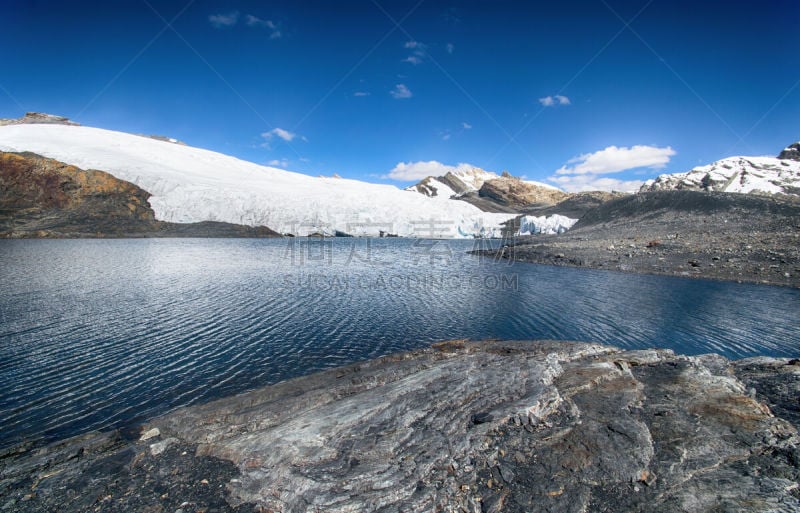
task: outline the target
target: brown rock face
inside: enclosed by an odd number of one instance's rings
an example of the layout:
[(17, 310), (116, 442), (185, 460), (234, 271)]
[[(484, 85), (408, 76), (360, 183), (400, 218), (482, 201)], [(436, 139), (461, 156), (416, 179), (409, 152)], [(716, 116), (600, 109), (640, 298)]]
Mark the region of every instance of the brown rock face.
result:
[(120, 180), (105, 172), (93, 170), (85, 170), (31, 154), (0, 153), (0, 231), (8, 236), (18, 232), (22, 233), (43, 231), (53, 235), (67, 233), (91, 226), (94, 232), (114, 233), (123, 230), (142, 231), (155, 222), (154, 214), (148, 202), (149, 193), (128, 182)]
[(137, 186), (103, 171), (82, 169), (30, 153), (12, 153), (0, 152), (0, 238), (41, 237), (107, 237), (184, 236), (226, 236), (259, 237), (278, 235), (265, 227), (250, 227), (217, 223), (176, 224), (157, 221), (148, 201), (150, 194)]
[(479, 191), (479, 196), (489, 198), (503, 205), (519, 208), (555, 205), (571, 196), (567, 193), (559, 190), (538, 186), (513, 177), (502, 177), (502, 178), (485, 181)]

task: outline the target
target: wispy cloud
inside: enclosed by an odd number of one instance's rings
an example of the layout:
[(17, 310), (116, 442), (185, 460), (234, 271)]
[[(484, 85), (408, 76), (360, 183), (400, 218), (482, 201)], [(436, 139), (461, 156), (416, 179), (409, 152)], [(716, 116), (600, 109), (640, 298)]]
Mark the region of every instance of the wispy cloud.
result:
[(443, 176), (449, 172), (461, 170), (468, 170), (476, 167), (467, 163), (462, 163), (455, 166), (447, 165), (434, 160), (432, 161), (400, 162), (387, 174), (382, 176), (382, 178), (389, 178), (401, 181), (408, 181), (419, 180), (431, 176)]
[(261, 146), (268, 149), (272, 149), (272, 143), (277, 139), (287, 142), (291, 142), (297, 139), (304, 141), (307, 141), (306, 137), (297, 134), (288, 130), (277, 127), (269, 131), (262, 133), (261, 136), (264, 140)]
[(353, 96), (358, 97), (363, 97), (370, 96), (371, 94), (371, 93), (363, 91), (356, 91), (353, 95)]
[(282, 159), (274, 159), (267, 162), (267, 165), (280, 168), (285, 169), (289, 167), (289, 163), (288, 159), (284, 158)]
[(625, 147), (610, 146), (602, 150), (578, 156), (569, 160), (567, 164), (558, 169), (549, 179), (566, 190), (572, 192), (591, 190), (622, 190), (626, 191), (638, 189), (643, 182), (638, 180), (622, 180), (614, 178), (609, 178), (604, 175), (640, 168), (662, 169), (676, 153), (671, 147), (660, 147), (641, 145), (636, 145), (629, 148)]
[(405, 99), (412, 98), (413, 94), (406, 85), (401, 83), (396, 85), (394, 89), (390, 91), (390, 95), (395, 99)]
[[(251, 14), (245, 14), (243, 22), (245, 26), (256, 28), (264, 28), (270, 30), (270, 39), (277, 39), (283, 36), (277, 24), (270, 20), (262, 19)], [(218, 14), (210, 15), (208, 18), (212, 26), (218, 29), (234, 27), (240, 22), (240, 11), (234, 11), (226, 14)]]
[(473, 128), (474, 127), (470, 124), (466, 122), (462, 122), (461, 125), (464, 130), (468, 130)]
[(281, 128), (277, 127), (269, 131), (262, 133), (262, 137), (268, 140), (273, 139), (275, 136), (285, 141), (290, 142), (296, 138), (297, 134)]
[(250, 27), (257, 27), (266, 28), (271, 31), (270, 35), (270, 39), (277, 39), (283, 36), (277, 24), (270, 20), (266, 20), (262, 19), (248, 13), (245, 18), (245, 24)]
[(564, 190), (570, 192), (604, 191), (635, 192), (639, 190), (644, 182), (640, 180), (623, 180), (595, 175), (578, 175), (576, 176), (562, 176), (550, 177), (548, 180)]
[(222, 14), (210, 15), (208, 19), (211, 24), (216, 28), (223, 28), (235, 26), (238, 22), (240, 14), (238, 11), (234, 11), (227, 14)]
[(421, 42), (415, 41), (408, 41), (404, 44), (404, 48), (411, 50), (411, 55), (405, 58), (402, 62), (407, 62), (414, 65), (418, 65), (422, 63), (427, 56), (427, 46)]
[(449, 54), (453, 54), (455, 47), (453, 43), (447, 43), (445, 47), (446, 52)]
[(572, 103), (568, 97), (561, 95), (555, 95), (553, 96), (548, 96), (538, 99), (540, 104), (545, 107), (551, 107), (559, 105), (569, 105)]

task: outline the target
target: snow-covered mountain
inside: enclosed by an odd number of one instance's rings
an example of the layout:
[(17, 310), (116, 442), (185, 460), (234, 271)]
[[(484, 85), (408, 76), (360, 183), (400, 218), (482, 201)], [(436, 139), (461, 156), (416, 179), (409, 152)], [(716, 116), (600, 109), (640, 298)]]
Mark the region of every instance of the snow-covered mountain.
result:
[(561, 191), (557, 187), (540, 182), (522, 180), (513, 177), (506, 172), (501, 175), (475, 167), (462, 164), (442, 176), (428, 176), (416, 184), (409, 187), (405, 190), (416, 191), (427, 196), (461, 196), (473, 192), (478, 192), (487, 181), (502, 179), (515, 180), (529, 185), (543, 188), (548, 190)]
[(279, 232), (305, 235), (316, 232), (331, 233), (339, 231), (356, 235), (377, 235), (382, 231), (406, 236), (443, 237), (501, 236), (501, 224), (514, 216), (506, 214), (487, 213), (465, 202), (449, 199), (450, 194), (431, 197), (388, 185), (372, 184), (350, 179), (315, 177), (251, 163), (211, 151), (140, 136), (95, 128), (60, 124), (14, 124), (0, 127), (0, 151), (31, 152), (82, 168), (102, 170), (138, 186), (151, 194), (149, 201), (158, 220), (182, 223), (206, 221), (217, 221), (253, 226), (267, 226)]
[(800, 142), (787, 147), (778, 157), (729, 157), (705, 166), (700, 166), (684, 173), (659, 175), (656, 179), (647, 181), (641, 188), (641, 192), (663, 190), (698, 190), (743, 193), (800, 195)]

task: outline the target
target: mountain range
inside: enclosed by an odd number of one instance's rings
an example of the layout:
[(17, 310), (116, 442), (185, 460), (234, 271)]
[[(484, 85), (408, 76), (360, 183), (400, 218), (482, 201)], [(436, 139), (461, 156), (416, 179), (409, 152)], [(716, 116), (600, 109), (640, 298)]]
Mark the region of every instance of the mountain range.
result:
[[(549, 185), (461, 164), (443, 176), (430, 176), (405, 189), (338, 177), (316, 177), (247, 162), (222, 154), (189, 146), (173, 138), (157, 135), (139, 135), (81, 126), (63, 117), (29, 112), (19, 119), (0, 119), (0, 233), (7, 237), (34, 236), (197, 236), (338, 235), (377, 236), (383, 234), (431, 238), (497, 237), (507, 234), (556, 234), (567, 230), (588, 212), (611, 200), (627, 196), (623, 193), (596, 192), (571, 194)], [(797, 197), (800, 193), (800, 143), (794, 143), (776, 157), (731, 157), (682, 173), (662, 175), (645, 183), (640, 191), (691, 190)]]

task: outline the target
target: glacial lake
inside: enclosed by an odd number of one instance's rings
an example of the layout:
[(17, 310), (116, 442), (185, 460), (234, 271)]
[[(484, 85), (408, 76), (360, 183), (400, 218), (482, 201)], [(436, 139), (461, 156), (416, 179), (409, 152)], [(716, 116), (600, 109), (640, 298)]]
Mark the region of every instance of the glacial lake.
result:
[(0, 448), (28, 439), (54, 439), (102, 428), (130, 425), (181, 406), (202, 402), (327, 368), (455, 338), (550, 339), (594, 341), (626, 348), (667, 348), (686, 354), (717, 352), (732, 358), (760, 355), (800, 357), (800, 290), (784, 288), (534, 265), (474, 257), (465, 252), (486, 246), (486, 241), (437, 241), (398, 239), (228, 239), (48, 240), (0, 241)]

